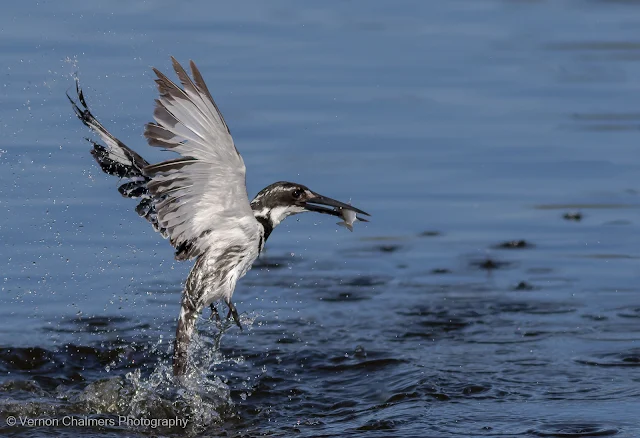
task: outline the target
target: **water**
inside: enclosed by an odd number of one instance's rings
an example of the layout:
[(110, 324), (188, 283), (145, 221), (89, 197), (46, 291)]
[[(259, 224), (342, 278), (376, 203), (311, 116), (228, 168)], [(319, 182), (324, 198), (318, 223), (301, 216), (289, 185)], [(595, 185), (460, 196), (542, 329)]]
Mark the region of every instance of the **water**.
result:
[[(640, 3), (633, 1), (524, 1), (470, 0), (441, 2), (242, 2), (16, 2), (4, 5), (0, 23), (0, 188), (0, 317), (0, 429), (13, 436), (182, 436), (184, 429), (122, 423), (119, 418), (188, 420), (187, 433), (204, 436), (619, 436), (640, 437), (639, 185)], [(145, 146), (141, 128), (151, 117), (155, 92), (150, 65), (169, 71), (169, 55), (197, 62), (229, 124), (248, 169), (249, 194), (278, 179), (293, 180), (371, 212), (373, 220), (349, 233), (329, 218), (305, 215), (286, 220), (270, 238), (267, 254), (239, 284), (234, 297), (247, 330), (228, 329), (220, 339), (214, 323), (201, 320), (196, 351), (200, 372), (183, 387), (172, 384), (168, 367), (181, 286), (191, 264), (173, 262), (171, 250), (116, 192), (117, 182), (102, 174), (90, 157), (85, 128), (76, 120), (64, 95), (77, 71), (94, 113), (115, 134), (152, 162), (168, 155)], [(9, 416), (60, 422), (39, 427), (5, 426)]]

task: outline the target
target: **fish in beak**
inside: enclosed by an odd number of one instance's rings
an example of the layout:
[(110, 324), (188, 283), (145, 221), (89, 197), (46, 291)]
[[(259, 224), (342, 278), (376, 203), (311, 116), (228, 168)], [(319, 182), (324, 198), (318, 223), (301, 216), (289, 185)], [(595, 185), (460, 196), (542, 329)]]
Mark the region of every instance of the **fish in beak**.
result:
[[(301, 205), (306, 209), (304, 210), (341, 217), (347, 219), (344, 215), (350, 212), (366, 216), (370, 216), (370, 214), (353, 206), (316, 193), (312, 192), (313, 196), (307, 199)], [(356, 215), (356, 219), (364, 222), (368, 222), (368, 220)], [(326, 208), (328, 207), (334, 207), (332, 208)]]

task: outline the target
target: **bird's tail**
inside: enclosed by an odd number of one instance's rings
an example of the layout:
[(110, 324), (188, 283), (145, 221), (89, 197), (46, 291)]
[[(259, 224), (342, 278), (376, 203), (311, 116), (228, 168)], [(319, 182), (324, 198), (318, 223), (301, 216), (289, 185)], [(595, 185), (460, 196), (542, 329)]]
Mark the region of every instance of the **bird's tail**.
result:
[(137, 213), (151, 223), (156, 231), (166, 237), (166, 230), (158, 225), (155, 205), (156, 201), (148, 192), (147, 184), (150, 179), (144, 175), (142, 169), (149, 164), (146, 160), (115, 137), (96, 119), (90, 111), (86, 102), (82, 91), (76, 79), (77, 102), (67, 95), (78, 118), (88, 127), (98, 135), (105, 145), (100, 144), (90, 139), (86, 138), (93, 146), (91, 154), (104, 172), (111, 175), (129, 180), (117, 188), (123, 197), (132, 198), (140, 198), (140, 202), (136, 208)]
[(186, 372), (188, 360), (188, 351), (195, 329), (197, 320), (201, 309), (196, 306), (187, 290), (183, 292), (181, 307), (176, 332), (176, 337), (174, 345), (173, 364), (173, 374), (177, 377), (183, 376)]

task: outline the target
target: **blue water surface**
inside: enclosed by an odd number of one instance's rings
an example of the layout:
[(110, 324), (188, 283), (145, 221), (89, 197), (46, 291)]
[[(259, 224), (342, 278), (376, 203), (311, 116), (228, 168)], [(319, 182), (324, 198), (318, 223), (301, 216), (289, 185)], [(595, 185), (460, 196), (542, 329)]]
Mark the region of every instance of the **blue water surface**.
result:
[[(515, 0), (260, 2), (184, 1), (71, 1), (6, 2), (0, 21), (0, 431), (15, 436), (182, 436), (184, 429), (152, 429), (117, 423), (114, 427), (6, 425), (8, 418), (188, 418), (188, 434), (206, 436), (377, 436), (418, 437), (489, 436), (640, 436), (640, 231), (638, 226), (640, 158), (640, 2), (594, 0), (520, 1)], [(118, 181), (102, 173), (89, 154), (88, 131), (76, 118), (64, 93), (73, 93), (76, 74), (93, 112), (112, 133), (153, 163), (174, 156), (147, 146), (141, 132), (152, 116), (156, 92), (151, 65), (170, 73), (170, 55), (197, 63), (227, 121), (247, 167), (247, 186), (250, 197), (272, 181), (291, 180), (369, 211), (373, 220), (349, 233), (330, 217), (307, 214), (287, 219), (270, 237), (266, 254), (238, 285), (234, 296), (247, 330), (229, 329), (220, 340), (214, 323), (202, 320), (198, 345), (202, 374), (185, 389), (173, 383), (167, 369), (182, 285), (192, 264), (174, 262), (172, 248), (133, 212), (135, 203), (117, 194)]]

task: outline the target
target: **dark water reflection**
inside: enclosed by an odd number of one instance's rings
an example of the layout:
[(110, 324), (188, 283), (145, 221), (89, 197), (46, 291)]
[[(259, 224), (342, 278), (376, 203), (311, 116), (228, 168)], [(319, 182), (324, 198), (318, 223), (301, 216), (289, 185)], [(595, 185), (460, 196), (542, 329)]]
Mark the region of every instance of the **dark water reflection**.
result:
[[(116, 436), (183, 435), (182, 428), (5, 426), (8, 416), (39, 418), (188, 418), (188, 434), (207, 436), (552, 436), (557, 437), (640, 436), (640, 323), (638, 205), (640, 89), (640, 3), (628, 1), (533, 1), (464, 0), (445, 2), (327, 2), (311, 5), (288, 1), (235, 3), (21, 2), (5, 5), (0, 21), (0, 188), (0, 372), (0, 431), (15, 436)], [(296, 180), (330, 196), (349, 199), (373, 214), (372, 222), (349, 233), (326, 218), (306, 216), (288, 220), (271, 236), (267, 253), (240, 283), (235, 295), (247, 331), (227, 327), (221, 339), (213, 322), (202, 319), (195, 355), (200, 371), (181, 388), (171, 383), (168, 364), (180, 289), (190, 266), (174, 262), (170, 248), (149, 229), (92, 161), (82, 137), (88, 134), (74, 117), (64, 95), (77, 70), (94, 111), (111, 130), (153, 162), (167, 156), (144, 146), (141, 126), (151, 118), (154, 92), (149, 65), (168, 70), (170, 53), (182, 61), (195, 58), (226, 118), (247, 164), (250, 195), (276, 179)]]

